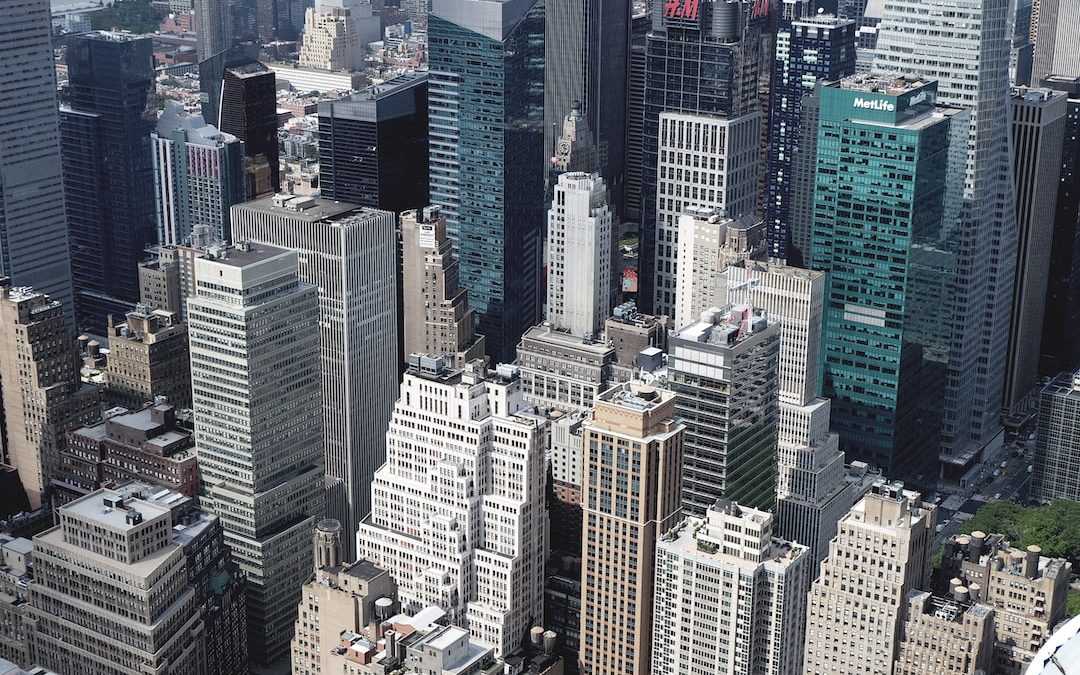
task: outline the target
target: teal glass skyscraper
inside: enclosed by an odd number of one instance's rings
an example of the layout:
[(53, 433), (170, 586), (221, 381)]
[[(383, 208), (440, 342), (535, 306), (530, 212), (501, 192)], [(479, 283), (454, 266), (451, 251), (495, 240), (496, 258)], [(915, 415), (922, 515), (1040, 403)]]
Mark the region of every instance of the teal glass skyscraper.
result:
[(958, 125), (967, 125), (967, 114), (958, 109), (936, 107), (936, 82), (874, 74), (855, 76), (821, 86), (817, 146), (814, 226), (811, 249), (811, 267), (829, 272), (823, 330), (824, 396), (833, 399), (832, 422), (849, 460), (863, 460), (879, 467), (890, 477), (936, 480), (949, 343), (948, 298), (955, 276), (954, 257), (946, 247), (956, 202), (962, 192), (962, 157), (950, 149)]
[(544, 4), (543, 0), (441, 0), (435, 3), (428, 21), (430, 196), (432, 204), (439, 206), (456, 249), (461, 284), (469, 289), (470, 303), (478, 315), (478, 332), (485, 336), (492, 361), (511, 361), (519, 336), (540, 317), (540, 265), (544, 212)]

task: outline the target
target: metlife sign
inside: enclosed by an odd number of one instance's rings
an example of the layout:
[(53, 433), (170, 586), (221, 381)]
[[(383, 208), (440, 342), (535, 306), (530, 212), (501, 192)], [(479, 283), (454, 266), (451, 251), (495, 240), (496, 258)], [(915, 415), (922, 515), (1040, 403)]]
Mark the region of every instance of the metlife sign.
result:
[(859, 97), (853, 99), (853, 107), (861, 109), (888, 112), (895, 112), (895, 105), (893, 102), (881, 99), (870, 99)]

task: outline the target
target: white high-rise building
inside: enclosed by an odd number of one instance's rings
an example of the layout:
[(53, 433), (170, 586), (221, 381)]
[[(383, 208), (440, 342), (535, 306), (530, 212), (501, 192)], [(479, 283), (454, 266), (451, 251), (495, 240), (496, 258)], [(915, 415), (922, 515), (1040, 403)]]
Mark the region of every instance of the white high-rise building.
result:
[(330, 71), (354, 71), (363, 67), (367, 44), (380, 39), (380, 18), (374, 15), (371, 3), (358, 0), (319, 0), (314, 7), (306, 8), (302, 47), (298, 56), (301, 67)]
[(704, 519), (688, 518), (657, 541), (652, 675), (696, 675), (703, 672), (718, 675), (800, 675), (807, 591), (812, 562), (805, 547), (772, 537), (773, 516), (767, 512), (741, 507), (724, 499), (708, 510)]
[(501, 365), (496, 372), (485, 372), (481, 361), (473, 361), (460, 371), (446, 368), (441, 358), (413, 355), (386, 436), (387, 460), (373, 478), (371, 516), (361, 524), (357, 536), (358, 554), (388, 571), (398, 585), (398, 596), (404, 611), (415, 611), (434, 604), (446, 611), (449, 622), (467, 628), (476, 638), (494, 646), (500, 655), (515, 651), (527, 630), (542, 616), (545, 556), (547, 552), (547, 512), (545, 504), (545, 448), (548, 430), (546, 418), (531, 413), (532, 408), (525, 402), (516, 368)]
[(1009, 68), (1013, 14), (1009, 0), (885, 0), (874, 60), (874, 70), (910, 74), (937, 81), (936, 103), (970, 109), (964, 193), (954, 232), (945, 232), (937, 239), (950, 242), (951, 248), (937, 258), (944, 267), (937, 276), (951, 278), (947, 294), (951, 330), (944, 412), (942, 443), (946, 477), (956, 477), (969, 467), (983, 448), (1001, 434), (1000, 417), (1013, 287), (1016, 268), (1017, 232), (1011, 165)]
[(875, 483), (872, 490), (840, 520), (837, 533), (808, 596), (804, 665), (805, 675), (891, 675), (899, 646), (903, 613), (909, 590), (926, 588), (930, 578), (930, 558), (934, 528), (934, 506), (922, 503), (920, 493), (904, 490), (901, 483), (890, 484), (882, 480)]
[[(370, 485), (375, 472), (385, 459), (385, 433), (397, 393), (399, 358), (397, 332), (396, 241), (394, 213), (317, 198), (282, 195), (263, 198), (233, 207), (234, 241), (251, 241), (296, 251), (299, 255), (298, 280), (318, 288), (325, 468), (328, 479), (328, 516), (341, 522), (351, 534), (370, 511)], [(355, 559), (351, 536), (343, 544), (345, 559)]]
[(675, 317), (679, 218), (688, 206), (719, 209), (721, 216), (734, 219), (753, 212), (756, 205), (762, 114), (755, 111), (735, 118), (677, 113), (661, 113), (659, 120), (659, 135), (656, 198), (656, 224), (654, 312)]
[(594, 335), (601, 331), (611, 308), (610, 288), (612, 271), (612, 214), (604, 181), (597, 173), (569, 172), (559, 175), (548, 217), (548, 256), (547, 319), (556, 329), (563, 329), (576, 336)]
[(763, 222), (751, 213), (734, 220), (723, 217), (720, 209), (688, 206), (678, 218), (678, 260), (676, 280), (677, 298), (675, 313), (675, 328), (680, 329), (697, 321), (701, 313), (715, 306), (727, 306), (716, 302), (717, 291), (722, 281), (721, 273), (728, 265), (744, 260), (764, 258), (767, 254), (766, 231)]
[(195, 295), (187, 299), (196, 444), (202, 483), (201, 504), (220, 518), (226, 544), (247, 580), (248, 651), (254, 663), (271, 663), (288, 652), (301, 586), (310, 573), (312, 530), (325, 511), (318, 295), (316, 288), (298, 281), (297, 253), (262, 245), (242, 244), (230, 249), (218, 244), (194, 261)]

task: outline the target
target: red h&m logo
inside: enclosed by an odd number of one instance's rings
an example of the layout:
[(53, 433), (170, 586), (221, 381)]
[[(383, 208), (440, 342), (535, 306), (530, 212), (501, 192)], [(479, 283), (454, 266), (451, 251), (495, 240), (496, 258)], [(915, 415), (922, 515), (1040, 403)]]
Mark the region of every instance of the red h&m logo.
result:
[(751, 20), (767, 17), (769, 15), (771, 7), (771, 0), (754, 0), (751, 10)]
[(699, 0), (665, 0), (663, 10), (663, 14), (666, 19), (680, 19), (693, 21), (697, 20), (699, 5)]

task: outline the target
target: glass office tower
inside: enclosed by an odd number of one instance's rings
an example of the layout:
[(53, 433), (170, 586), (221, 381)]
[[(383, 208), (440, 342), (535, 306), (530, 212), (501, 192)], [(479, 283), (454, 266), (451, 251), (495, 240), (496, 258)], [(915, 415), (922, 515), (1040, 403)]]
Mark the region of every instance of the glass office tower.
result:
[(440, 207), (460, 261), (460, 281), (469, 291), (470, 303), (478, 314), (478, 332), (485, 336), (492, 361), (511, 361), (519, 336), (540, 317), (540, 264), (544, 215), (543, 115), (544, 101), (544, 0), (446, 0), (429, 15), (429, 107), (430, 195), (432, 204)]
[(956, 279), (955, 254), (950, 245), (952, 221), (962, 189), (962, 153), (950, 152), (957, 129), (966, 134), (967, 116), (961, 109), (935, 107), (936, 82), (889, 75), (859, 75), (821, 86), (816, 165), (817, 171), (810, 267), (829, 272), (823, 328), (824, 396), (833, 400), (832, 425), (849, 460), (863, 460), (881, 468), (890, 477), (936, 480), (951, 324), (949, 298)]

